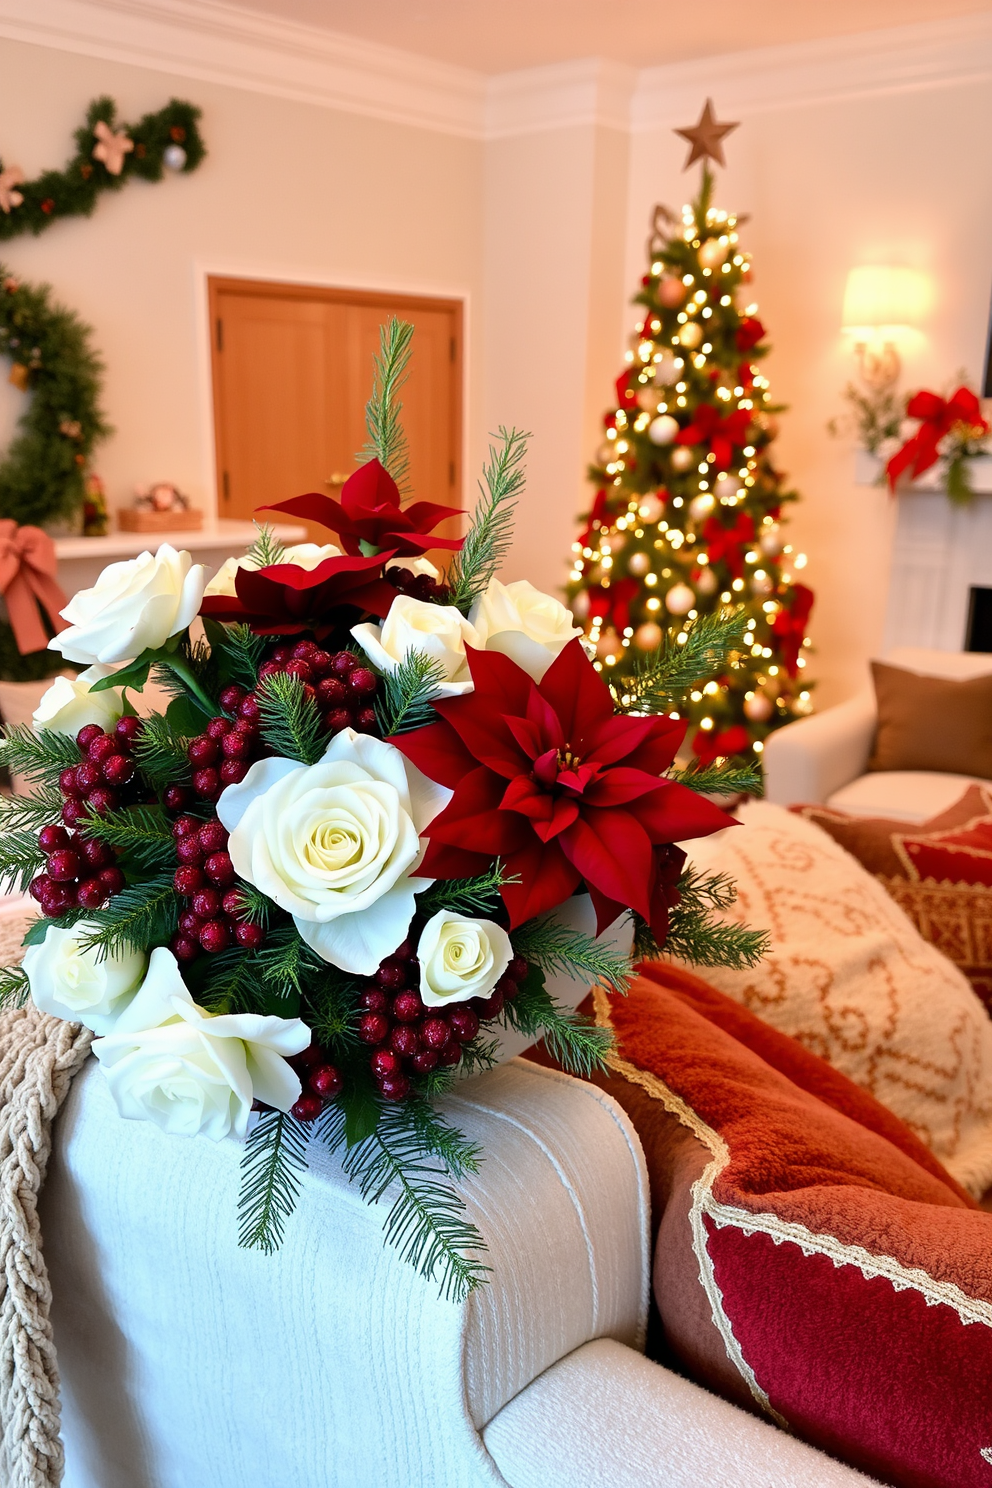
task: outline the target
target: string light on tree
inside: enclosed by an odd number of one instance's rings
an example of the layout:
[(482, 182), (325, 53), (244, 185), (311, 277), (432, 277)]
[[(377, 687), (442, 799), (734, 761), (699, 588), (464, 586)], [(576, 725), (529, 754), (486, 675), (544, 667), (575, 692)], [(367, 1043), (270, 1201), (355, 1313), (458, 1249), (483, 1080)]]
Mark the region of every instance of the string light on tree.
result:
[(783, 512), (796, 499), (771, 457), (778, 426), (760, 361), (769, 351), (751, 287), (751, 260), (740, 244), (739, 228), (748, 219), (714, 207), (711, 162), (724, 165), (723, 140), (738, 125), (718, 120), (708, 99), (697, 124), (675, 131), (691, 145), (686, 166), (703, 161), (699, 192), (679, 215), (661, 205), (653, 210), (647, 270), (635, 302), (641, 308), (616, 386), (616, 400), (604, 418), (605, 438), (590, 472), (598, 490), (584, 532), (574, 547), (569, 589), (574, 613), (596, 647), (598, 668), (618, 689), (663, 639), (666, 622), (677, 643), (686, 633), (676, 628), (698, 615), (732, 607), (746, 617), (749, 640), (718, 680), (685, 705), (694, 730), (693, 748), (703, 761), (732, 754), (759, 757), (768, 731), (811, 709), (806, 656), (812, 591), (792, 578), (807, 562), (785, 539)]

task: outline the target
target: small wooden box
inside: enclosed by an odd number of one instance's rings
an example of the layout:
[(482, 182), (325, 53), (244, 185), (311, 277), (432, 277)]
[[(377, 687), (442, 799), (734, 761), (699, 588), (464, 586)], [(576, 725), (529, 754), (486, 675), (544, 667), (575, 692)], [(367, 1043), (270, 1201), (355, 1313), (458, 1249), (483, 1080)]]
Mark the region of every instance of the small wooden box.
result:
[(174, 510), (163, 512), (131, 508), (118, 509), (118, 522), (120, 530), (128, 532), (143, 533), (154, 533), (202, 530), (203, 525), (203, 511), (198, 509)]

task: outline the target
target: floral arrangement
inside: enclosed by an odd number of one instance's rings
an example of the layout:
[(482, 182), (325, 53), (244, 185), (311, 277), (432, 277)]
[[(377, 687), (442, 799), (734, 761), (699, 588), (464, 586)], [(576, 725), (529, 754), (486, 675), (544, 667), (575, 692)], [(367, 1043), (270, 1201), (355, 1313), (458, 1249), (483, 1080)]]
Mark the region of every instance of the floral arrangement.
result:
[(923, 389), (907, 398), (906, 419), (900, 429), (901, 438), (879, 448), (886, 459), (886, 478), (893, 494), (900, 476), (907, 474), (914, 480), (940, 461), (942, 466), (942, 482), (949, 499), (956, 504), (967, 505), (975, 496), (968, 477), (967, 459), (987, 452), (990, 425), (983, 417), (979, 398), (963, 384), (948, 398)]
[[(170, 546), (112, 566), (68, 604), (52, 648), (86, 670), (54, 681), (29, 727), (7, 729), (0, 757), (34, 788), (0, 807), (0, 880), (29, 889), (39, 906), (21, 965), (0, 971), (0, 999), (86, 1025), (119, 1113), (181, 1135), (244, 1139), (241, 1243), (274, 1250), (299, 1191), (311, 1139), (345, 1151), (344, 1168), (372, 1202), (390, 1191), (387, 1239), (456, 1298), (486, 1278), (485, 1245), (454, 1186), (482, 1157), (435, 1105), (454, 1080), (497, 1063), (508, 1038), (544, 1039), (564, 1067), (583, 1074), (604, 1063), (610, 1036), (573, 1011), (591, 982), (622, 991), (635, 957), (667, 950), (692, 959), (748, 964), (762, 952), (762, 936), (708, 916), (733, 898), (727, 882), (687, 872), (679, 841), (717, 831), (732, 820), (708, 797), (755, 786), (748, 771), (678, 770), (673, 763), (685, 732), (678, 701), (741, 644), (734, 620), (708, 619), (670, 639), (618, 697), (597, 672), (564, 605), (525, 582), (497, 579), (523, 477), (524, 436), (503, 430), (491, 449), (480, 501), (465, 539), (434, 535), (450, 508), (404, 500), (407, 463), (396, 395), (409, 356), (410, 326), (384, 327), (364, 461), (336, 500), (307, 494), (273, 508), (323, 523), (341, 542), (281, 549), (269, 530), (214, 578)], [(173, 693), (165, 710), (139, 716), (132, 701), (150, 677)], [(444, 576), (423, 555), (438, 548), (452, 554)]]

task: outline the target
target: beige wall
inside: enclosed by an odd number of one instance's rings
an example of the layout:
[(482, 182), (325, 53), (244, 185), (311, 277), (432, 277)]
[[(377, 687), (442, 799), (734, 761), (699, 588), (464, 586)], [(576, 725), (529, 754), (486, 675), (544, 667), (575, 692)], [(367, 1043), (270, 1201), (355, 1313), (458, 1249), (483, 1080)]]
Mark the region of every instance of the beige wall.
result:
[[(481, 145), (473, 141), (152, 70), (0, 40), (0, 149), (5, 163), (18, 162), (28, 174), (64, 162), (89, 100), (103, 92), (113, 95), (125, 120), (160, 107), (174, 94), (200, 104), (208, 157), (196, 174), (151, 185), (134, 181), (117, 195), (102, 197), (92, 218), (58, 222), (39, 238), (21, 237), (0, 246), (0, 256), (19, 276), (51, 282), (61, 299), (90, 323), (106, 363), (105, 407), (117, 432), (98, 452), (96, 466), (106, 479), (112, 504), (129, 503), (135, 483), (171, 478), (210, 510), (214, 500), (206, 313), (202, 290), (205, 270), (468, 297), (469, 390), (481, 381), (481, 343), (474, 314), (481, 298)], [(477, 462), (481, 408), (470, 395), (468, 407), (469, 455)], [(2, 399), (7, 425), (17, 395)]]

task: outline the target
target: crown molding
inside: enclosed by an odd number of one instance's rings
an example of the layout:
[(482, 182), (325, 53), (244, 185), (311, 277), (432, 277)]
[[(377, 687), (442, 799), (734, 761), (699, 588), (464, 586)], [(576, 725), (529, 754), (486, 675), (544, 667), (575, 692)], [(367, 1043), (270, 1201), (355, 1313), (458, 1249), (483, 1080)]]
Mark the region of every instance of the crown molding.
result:
[(983, 81), (992, 77), (992, 15), (982, 14), (706, 58), (642, 70), (631, 102), (630, 127), (636, 132), (680, 124), (696, 114), (705, 96), (718, 97), (721, 117), (745, 116), (789, 108)]
[(603, 59), (585, 59), (496, 75), (488, 79), (486, 107), (486, 138), (497, 139), (546, 130), (593, 124), (624, 130), (630, 128), (631, 106), (638, 78), (637, 70)]

